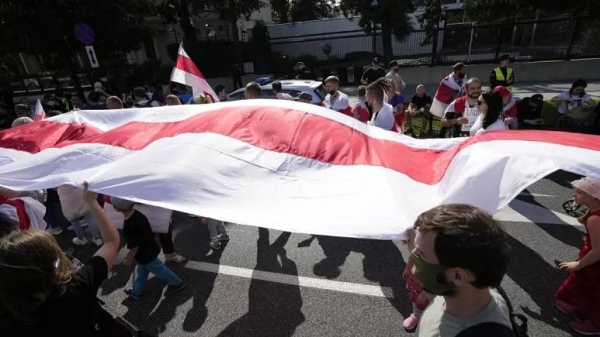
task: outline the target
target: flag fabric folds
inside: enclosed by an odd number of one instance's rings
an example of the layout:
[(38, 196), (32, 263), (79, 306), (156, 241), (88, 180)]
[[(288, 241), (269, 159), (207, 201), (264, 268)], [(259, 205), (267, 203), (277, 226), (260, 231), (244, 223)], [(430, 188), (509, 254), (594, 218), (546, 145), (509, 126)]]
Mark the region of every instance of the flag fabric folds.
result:
[(155, 206), (232, 222), (294, 232), (347, 237), (390, 239), (400, 238), (421, 212), (443, 203), (468, 203), (480, 207), (493, 214), (505, 206), (525, 188), (552, 172), (561, 169), (584, 175), (600, 176), (600, 137), (582, 134), (542, 131), (495, 131), (468, 138), (418, 140), (362, 123), (350, 117), (325, 108), (297, 102), (261, 99), (213, 104), (173, 106), (155, 108), (73, 112), (0, 132), (0, 185), (17, 190), (34, 190), (70, 184), (80, 187), (83, 181), (89, 181), (91, 190)]

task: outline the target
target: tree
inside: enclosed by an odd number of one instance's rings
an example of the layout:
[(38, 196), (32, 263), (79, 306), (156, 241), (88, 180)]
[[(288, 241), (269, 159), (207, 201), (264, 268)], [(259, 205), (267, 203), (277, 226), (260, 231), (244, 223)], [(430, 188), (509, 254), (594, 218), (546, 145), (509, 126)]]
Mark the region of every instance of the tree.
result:
[(333, 9), (330, 1), (326, 0), (297, 0), (292, 2), (290, 9), (290, 15), (293, 22), (307, 21), (321, 19), (329, 16)]
[[(524, 15), (534, 13), (538, 10), (546, 13), (582, 15), (586, 15), (595, 16), (600, 15), (600, 7), (597, 0), (566, 1), (562, 0), (497, 0), (493, 1), (483, 0), (466, 0), (463, 8), (471, 21), (482, 23), (490, 23), (513, 22)], [(445, 20), (445, 10), (442, 4), (443, 0), (429, 0), (425, 12), (419, 17), (419, 21), (426, 30), (430, 31), (440, 22)]]
[(289, 22), (290, 3), (289, 0), (270, 0), (272, 15), (273, 13), (273, 18), (276, 23), (285, 23)]
[(226, 21), (232, 26), (235, 31), (233, 35), (234, 41), (239, 42), (239, 37), (237, 33), (237, 20), (241, 17), (249, 19), (252, 13), (266, 7), (266, 3), (260, 0), (188, 0), (191, 5), (193, 14), (196, 14), (204, 12), (209, 12), (218, 13), (221, 19)]
[(377, 1), (361, 0), (341, 0), (340, 8), (346, 17), (356, 15), (360, 15), (361, 17), (358, 23), (367, 33), (372, 33), (372, 24), (377, 24), (381, 25), (384, 56), (386, 61), (393, 59), (392, 38), (394, 37), (401, 41), (412, 31), (412, 26), (408, 14), (414, 11), (413, 0), (381, 0)]
[(196, 31), (193, 25), (190, 10), (190, 5), (188, 0), (168, 0), (163, 3), (161, 12), (164, 22), (168, 24), (178, 24), (183, 31), (185, 41), (197, 41)]
[(334, 10), (331, 0), (270, 0), (274, 21), (278, 23), (297, 22), (303, 21), (316, 20), (330, 16)]
[(81, 22), (87, 23), (94, 31), (95, 35), (94, 49), (101, 60), (130, 51), (138, 48), (146, 37), (150, 36), (150, 32), (145, 23), (146, 18), (156, 12), (152, 0), (121, 0), (99, 1), (61, 0), (46, 1), (28, 0), (1, 0), (0, 5), (0, 56), (23, 52), (48, 56), (55, 55), (63, 64), (64, 68), (68, 68), (72, 79), (81, 96), (73, 55), (84, 47), (74, 36), (74, 24)]

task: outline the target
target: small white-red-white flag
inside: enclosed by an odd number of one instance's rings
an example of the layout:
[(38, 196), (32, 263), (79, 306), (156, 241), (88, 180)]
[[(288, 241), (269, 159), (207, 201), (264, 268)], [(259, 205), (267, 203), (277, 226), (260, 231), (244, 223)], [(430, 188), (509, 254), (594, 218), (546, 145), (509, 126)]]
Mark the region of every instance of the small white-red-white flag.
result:
[(205, 79), (201, 72), (190, 58), (183, 48), (183, 44), (180, 44), (177, 58), (171, 76), (171, 81), (186, 85), (192, 87), (194, 95), (201, 93), (208, 97), (214, 102), (218, 102), (219, 100), (216, 94)]
[(46, 117), (46, 114), (44, 109), (41, 103), (40, 99), (38, 99), (36, 105), (35, 111), (34, 114), (34, 118), (33, 118), (35, 121), (42, 120)]

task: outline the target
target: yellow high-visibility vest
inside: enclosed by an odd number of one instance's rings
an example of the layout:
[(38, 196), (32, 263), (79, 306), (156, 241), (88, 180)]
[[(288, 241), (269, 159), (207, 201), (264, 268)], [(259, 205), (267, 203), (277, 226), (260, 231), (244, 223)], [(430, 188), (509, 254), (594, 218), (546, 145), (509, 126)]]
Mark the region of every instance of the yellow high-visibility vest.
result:
[[(505, 77), (500, 67), (498, 67), (494, 69), (496, 76), (496, 80), (500, 82), (501, 81), (506, 81), (509, 79), (505, 78)], [(513, 74), (513, 70), (511, 67), (507, 67), (507, 76), (508, 78), (512, 78)], [(512, 85), (506, 87), (508, 90), (512, 92), (513, 87)]]

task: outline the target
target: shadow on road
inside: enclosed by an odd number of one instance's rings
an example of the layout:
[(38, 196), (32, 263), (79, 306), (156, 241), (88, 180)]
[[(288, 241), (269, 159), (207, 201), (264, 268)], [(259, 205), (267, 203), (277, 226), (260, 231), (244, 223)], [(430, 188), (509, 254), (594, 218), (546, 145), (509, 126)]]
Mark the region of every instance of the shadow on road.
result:
[(345, 262), (347, 257), (352, 251), (360, 253), (364, 255), (363, 263), (364, 277), (371, 281), (377, 282), (383, 287), (390, 287), (393, 293), (393, 298), (388, 298), (389, 302), (406, 318), (413, 311), (405, 287), (405, 283), (401, 275), (405, 267), (405, 263), (402, 254), (396, 245), (391, 241), (343, 238), (323, 236), (316, 236), (317, 239), (325, 254), (325, 258), (313, 266), (313, 271), (315, 275), (332, 279), (337, 278), (341, 272), (340, 268)]
[(507, 275), (529, 295), (533, 301), (539, 306), (540, 310), (539, 314), (535, 312), (530, 308), (522, 306), (514, 309), (524, 312), (533, 318), (556, 328), (571, 333), (567, 317), (554, 307), (554, 294), (562, 282), (566, 277), (566, 273), (549, 264), (536, 252), (523, 244), (518, 240), (509, 235), (509, 242), (512, 248), (511, 259)]
[[(218, 273), (204, 272), (185, 268), (185, 264), (181, 265), (171, 263), (167, 265), (181, 278), (187, 283), (187, 287), (180, 292), (169, 297), (162, 297), (162, 291), (165, 286), (164, 282), (155, 278), (150, 279), (142, 301), (135, 302), (130, 299), (125, 300), (123, 304), (129, 307), (129, 311), (122, 317), (146, 332), (156, 335), (166, 330), (166, 325), (176, 317), (178, 307), (193, 298), (193, 306), (187, 313), (183, 322), (183, 330), (193, 332), (199, 330), (207, 318), (207, 311), (206, 304), (212, 292)], [(185, 214), (175, 213), (173, 224), (174, 244), (176, 251), (182, 247), (194, 247), (193, 250), (186, 251), (186, 258), (196, 261), (219, 264), (225, 245), (221, 250), (213, 252), (209, 246), (209, 234), (206, 226), (200, 224), (199, 218), (191, 218)]]
[(257, 242), (257, 262), (249, 289), (249, 311), (231, 324), (218, 335), (221, 336), (292, 336), (298, 326), (305, 322), (305, 317), (301, 310), (303, 302), (298, 284), (291, 285), (265, 281), (254, 277), (262, 271), (298, 276), (297, 264), (287, 257), (284, 247), (292, 233), (284, 232), (270, 245), (269, 230), (259, 227), (259, 238)]
[[(554, 238), (570, 246), (577, 248), (581, 247), (583, 240), (583, 234), (579, 229), (571, 225), (565, 223), (554, 213), (545, 206), (537, 201), (532, 197), (520, 197), (520, 200), (522, 200), (529, 204), (538, 206), (540, 210), (544, 212), (544, 218), (547, 219), (547, 224), (537, 223), (537, 226)], [(516, 211), (530, 220), (531, 222), (536, 223), (535, 218), (528, 216), (528, 211), (521, 212), (515, 202), (510, 206)], [(562, 223), (565, 225), (555, 225)]]

